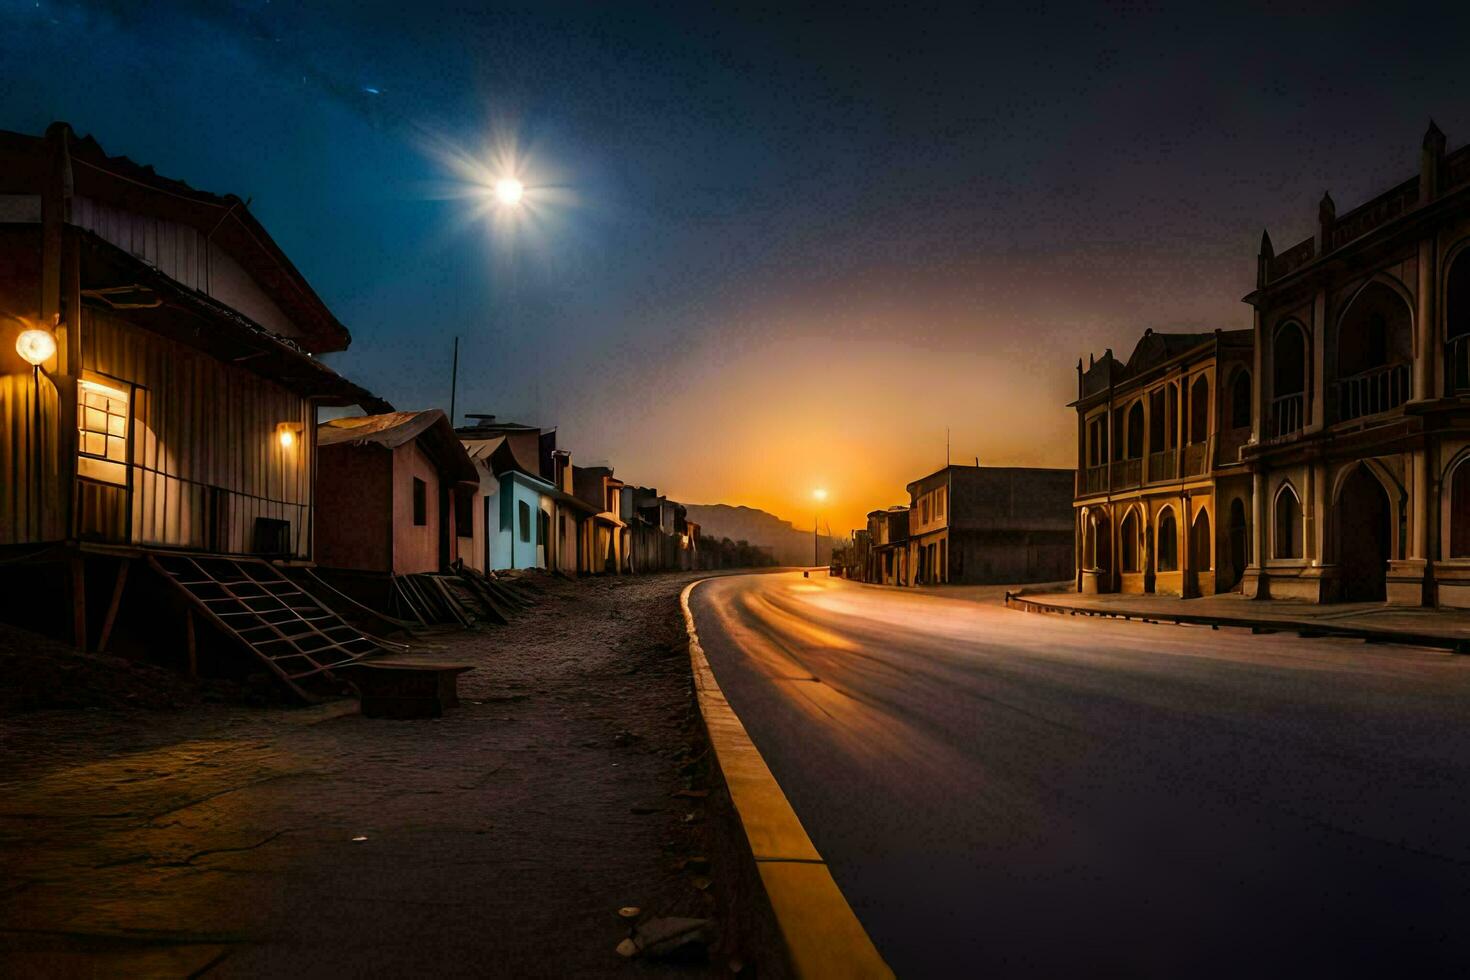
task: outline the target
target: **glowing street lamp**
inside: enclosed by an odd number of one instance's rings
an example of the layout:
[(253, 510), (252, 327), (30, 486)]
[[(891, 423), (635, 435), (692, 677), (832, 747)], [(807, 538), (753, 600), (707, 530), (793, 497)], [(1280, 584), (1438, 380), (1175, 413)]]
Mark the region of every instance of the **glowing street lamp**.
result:
[(55, 355), (57, 348), (55, 337), (48, 330), (32, 328), (22, 331), (16, 339), (15, 348), (20, 357), (32, 366), (37, 367)]

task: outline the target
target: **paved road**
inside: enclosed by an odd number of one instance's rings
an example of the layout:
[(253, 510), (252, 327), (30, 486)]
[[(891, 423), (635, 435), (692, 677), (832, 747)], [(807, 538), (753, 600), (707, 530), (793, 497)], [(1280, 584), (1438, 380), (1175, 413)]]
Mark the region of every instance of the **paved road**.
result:
[(997, 589), (986, 596), (884, 589), (796, 573), (719, 579), (699, 585), (691, 598), (697, 626), (717, 677), (872, 938), (899, 975), (1057, 976), (1322, 975), (1342, 970), (1390, 975), (1461, 973), (1470, 962), (1470, 659), (1410, 648), (1027, 614), (1003, 609)]

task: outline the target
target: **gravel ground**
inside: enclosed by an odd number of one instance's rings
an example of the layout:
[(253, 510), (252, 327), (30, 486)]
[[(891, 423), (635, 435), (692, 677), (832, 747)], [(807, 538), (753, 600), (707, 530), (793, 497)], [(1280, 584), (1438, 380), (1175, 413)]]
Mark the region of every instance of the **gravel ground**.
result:
[[(676, 595), (694, 574), (569, 582), (539, 575), (530, 581), (539, 601), (506, 627), (431, 635), (416, 642), (413, 656), (474, 665), (459, 681), (463, 707), (438, 721), (382, 721), (343, 713), (352, 703), (293, 710), (198, 704), (164, 712), (106, 708), (37, 711), (0, 720), (0, 975), (510, 975), (514, 976), (780, 974), (783, 966), (766, 907), (718, 780), (709, 777)], [(613, 950), (628, 933), (621, 906), (638, 906), (642, 915), (711, 917), (710, 952), (680, 961), (620, 958)]]

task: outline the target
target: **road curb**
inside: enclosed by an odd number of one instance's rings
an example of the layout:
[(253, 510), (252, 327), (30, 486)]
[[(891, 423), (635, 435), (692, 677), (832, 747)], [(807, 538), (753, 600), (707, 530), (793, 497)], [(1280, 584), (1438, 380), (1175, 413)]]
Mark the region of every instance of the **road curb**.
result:
[(1385, 643), (1441, 649), (1458, 654), (1470, 653), (1470, 643), (1465, 638), (1417, 631), (1341, 625), (1330, 622), (1306, 620), (1214, 616), (1182, 613), (1089, 609), (1043, 601), (1042, 595), (1030, 596), (1007, 591), (1004, 602), (1006, 607), (1028, 613), (1081, 616), (1118, 619), (1152, 624), (1188, 625), (1250, 629), (1255, 633), (1295, 633), (1304, 638), (1338, 637), (1363, 640), (1370, 643)]
[(848, 904), (770, 770), (721, 691), (699, 640), (689, 599), (694, 588), (710, 578), (689, 583), (680, 593), (697, 700), (708, 737), (788, 951), (795, 975), (802, 978), (889, 978), (894, 976)]

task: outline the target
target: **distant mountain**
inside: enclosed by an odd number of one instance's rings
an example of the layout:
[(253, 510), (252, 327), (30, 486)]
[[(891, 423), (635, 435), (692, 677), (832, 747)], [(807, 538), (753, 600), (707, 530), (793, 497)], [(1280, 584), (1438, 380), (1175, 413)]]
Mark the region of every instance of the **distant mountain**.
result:
[[(699, 524), (701, 536), (717, 538), (727, 537), (734, 541), (744, 540), (753, 545), (768, 548), (780, 565), (811, 565), (813, 557), (813, 537), (810, 531), (802, 531), (772, 514), (755, 508), (722, 504), (686, 504), (687, 518)], [(818, 539), (818, 563), (828, 562), (833, 547), (844, 540), (821, 535)]]

